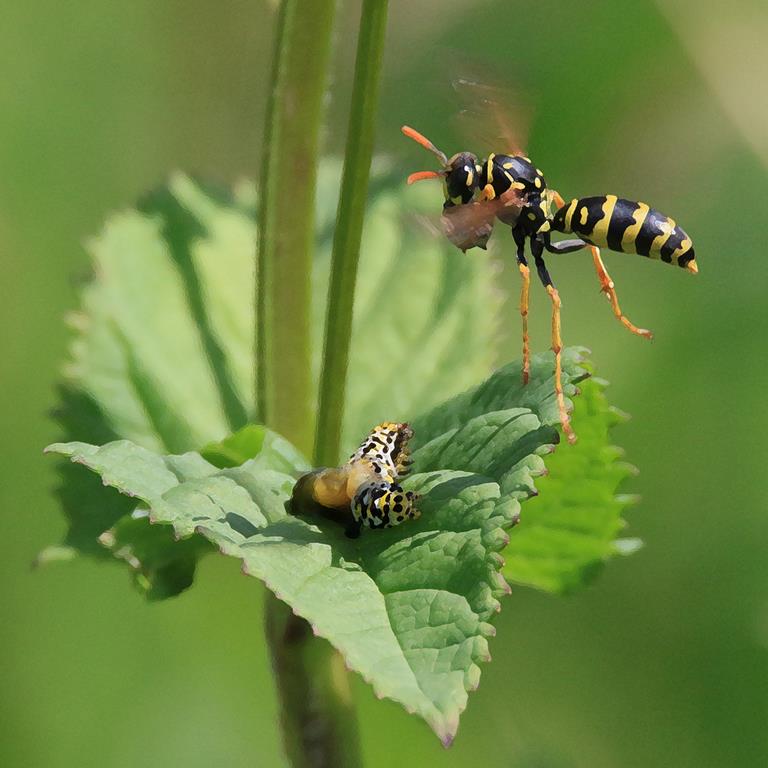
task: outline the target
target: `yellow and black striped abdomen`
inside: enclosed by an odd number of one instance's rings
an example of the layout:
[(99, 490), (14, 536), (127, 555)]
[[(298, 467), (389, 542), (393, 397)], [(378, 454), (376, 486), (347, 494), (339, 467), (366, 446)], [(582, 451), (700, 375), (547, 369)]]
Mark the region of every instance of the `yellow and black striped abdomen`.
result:
[(575, 234), (592, 245), (620, 252), (635, 253), (697, 271), (694, 249), (690, 237), (674, 220), (643, 203), (619, 198), (613, 195), (604, 195), (573, 200), (557, 211), (551, 222), (551, 230)]

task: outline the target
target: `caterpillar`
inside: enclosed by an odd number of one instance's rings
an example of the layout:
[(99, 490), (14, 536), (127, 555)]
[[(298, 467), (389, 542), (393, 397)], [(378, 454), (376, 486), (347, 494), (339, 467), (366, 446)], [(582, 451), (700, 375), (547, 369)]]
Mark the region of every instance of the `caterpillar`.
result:
[(398, 481), (410, 471), (411, 460), (407, 444), (414, 434), (408, 423), (383, 422), (372, 429), (346, 463), (339, 467), (318, 469), (301, 476), (294, 487), (290, 507), (292, 513), (315, 512), (344, 524), (347, 537), (357, 538), (364, 527), (374, 529), (389, 528), (420, 517), (416, 504), (418, 497), (414, 492), (405, 490)]

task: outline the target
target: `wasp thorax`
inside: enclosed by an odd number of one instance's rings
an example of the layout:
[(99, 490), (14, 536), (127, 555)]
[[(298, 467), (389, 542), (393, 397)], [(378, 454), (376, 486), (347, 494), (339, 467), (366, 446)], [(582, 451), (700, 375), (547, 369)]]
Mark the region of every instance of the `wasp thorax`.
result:
[(467, 203), (471, 201), (479, 184), (479, 177), (477, 171), (477, 157), (471, 153), (463, 152), (456, 154), (450, 158), (446, 166), (446, 186), (448, 199), (454, 203)]

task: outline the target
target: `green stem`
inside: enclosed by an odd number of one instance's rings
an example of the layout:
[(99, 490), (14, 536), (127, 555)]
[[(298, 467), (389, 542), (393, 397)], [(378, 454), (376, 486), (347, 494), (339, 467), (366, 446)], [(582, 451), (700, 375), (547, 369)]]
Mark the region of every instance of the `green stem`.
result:
[[(257, 419), (280, 432), (307, 454), (312, 444), (310, 365), (310, 293), (314, 236), (314, 211), (319, 131), (330, 56), (335, 0), (284, 0), (279, 10), (261, 181), (256, 300), (256, 371)], [(354, 768), (360, 764), (355, 718), (343, 658), (326, 643), (313, 638), (310, 626), (270, 592), (266, 601), (266, 632), (280, 700), (284, 745), (293, 768)]]
[(293, 768), (357, 768), (361, 763), (355, 715), (348, 678), (342, 657), (326, 641), (315, 638), (308, 623), (293, 614), (287, 605), (268, 591), (265, 609), (267, 637), (270, 645), (274, 672), (279, 681), (282, 702), (281, 723), (286, 752)]
[(318, 145), (324, 95), (328, 78), (335, 0), (284, 0), (279, 9), (263, 155), (259, 215), (259, 255), (257, 265), (256, 318), (256, 364), (257, 420), (280, 432), (308, 455), (312, 445), (310, 349), (310, 323), (309, 319)]
[(386, 28), (387, 0), (364, 0), (362, 7), (343, 176), (334, 237), (331, 275), (328, 297), (323, 358), (319, 395), (318, 417), (315, 435), (315, 466), (330, 466), (338, 462), (352, 322), (354, 295), (377, 112), (379, 77)]

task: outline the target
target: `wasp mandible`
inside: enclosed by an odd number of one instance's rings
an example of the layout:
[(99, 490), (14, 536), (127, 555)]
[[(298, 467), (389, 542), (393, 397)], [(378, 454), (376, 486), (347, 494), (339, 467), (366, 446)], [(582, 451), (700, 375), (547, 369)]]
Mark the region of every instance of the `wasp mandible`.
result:
[[(496, 219), (511, 227), (522, 284), (520, 304), (523, 341), (523, 382), (528, 383), (530, 368), (530, 347), (528, 333), (528, 318), (530, 274), (525, 247), (528, 242), (538, 276), (547, 291), (552, 304), (551, 341), (555, 359), (555, 391), (562, 430), (571, 444), (576, 440), (565, 405), (562, 383), (561, 350), (561, 301), (543, 258), (544, 252), (567, 253), (590, 248), (601, 289), (610, 301), (614, 315), (632, 333), (651, 339), (651, 331), (636, 326), (622, 313), (613, 282), (601, 259), (600, 248), (638, 254), (683, 267), (693, 273), (698, 272), (692, 240), (675, 221), (645, 204), (607, 195), (574, 199), (567, 203), (557, 191), (548, 187), (541, 171), (521, 151), (510, 154), (491, 154), (482, 161), (470, 152), (460, 152), (449, 158), (422, 134), (408, 126), (402, 126), (402, 132), (435, 155), (442, 165), (441, 171), (423, 171), (410, 174), (407, 183), (428, 179), (442, 179), (445, 199), (442, 218), (443, 230), (450, 241), (464, 252), (473, 247), (485, 248)], [(552, 241), (551, 232), (577, 235), (578, 239)]]

